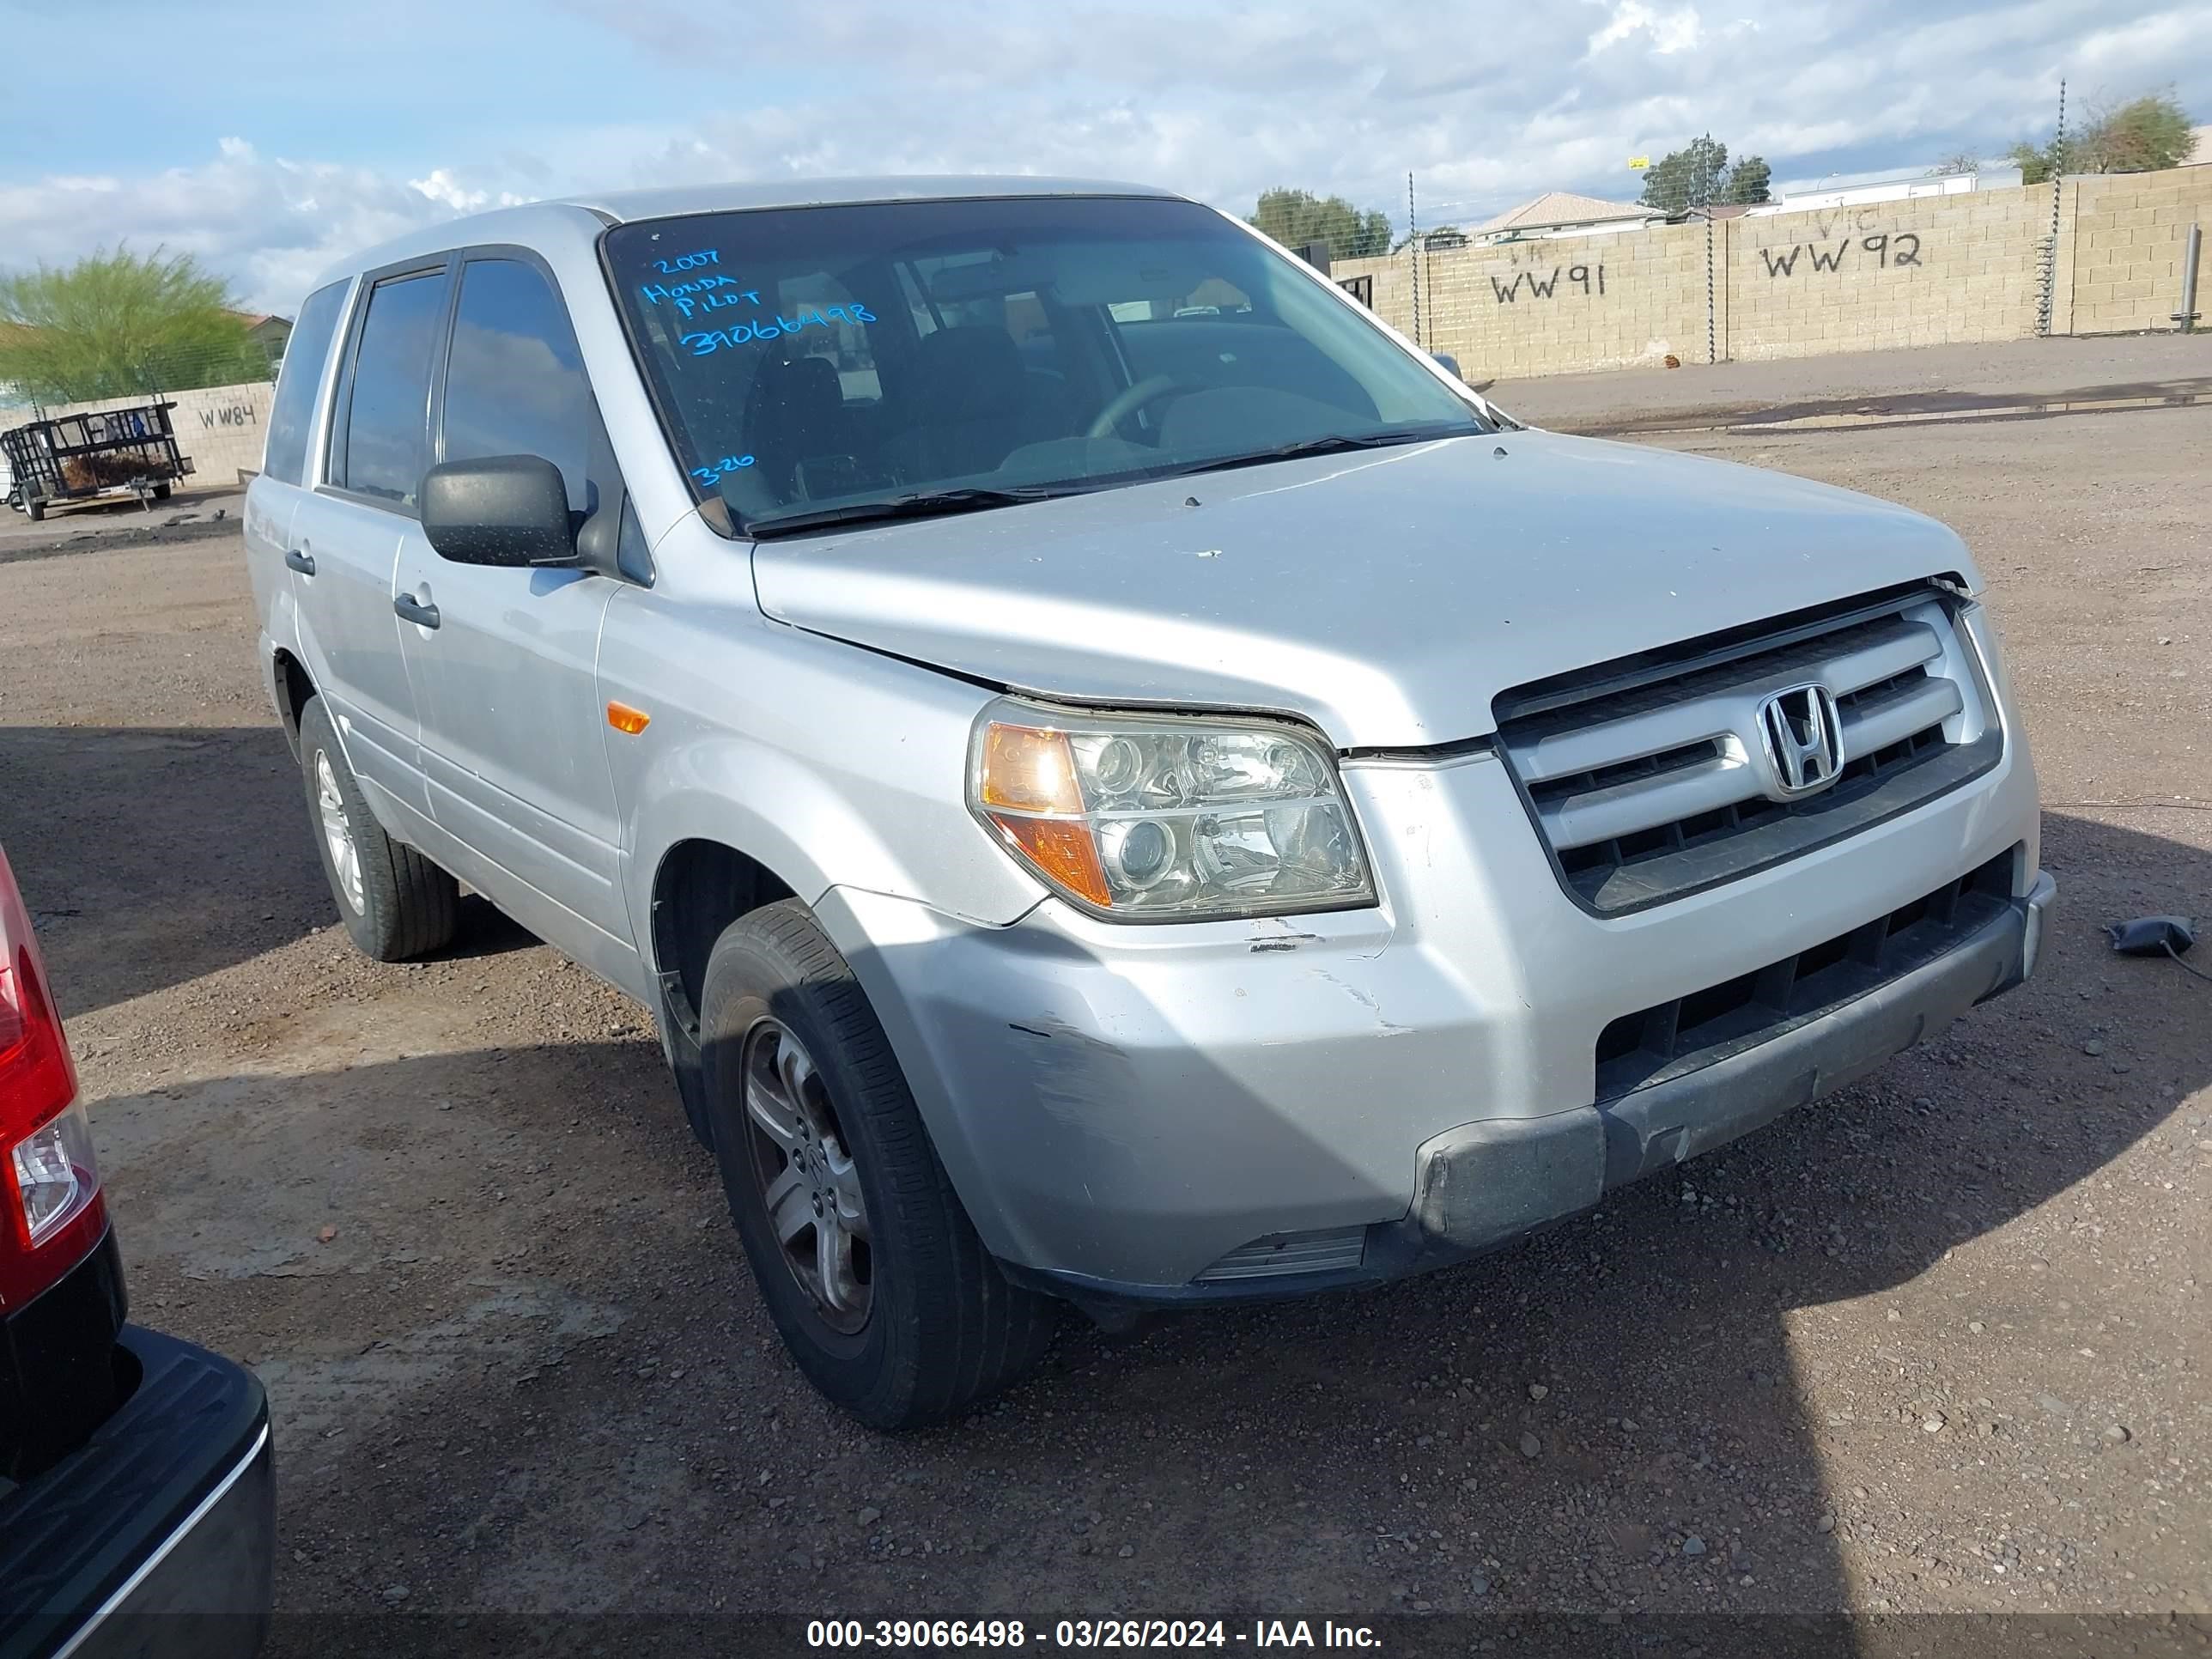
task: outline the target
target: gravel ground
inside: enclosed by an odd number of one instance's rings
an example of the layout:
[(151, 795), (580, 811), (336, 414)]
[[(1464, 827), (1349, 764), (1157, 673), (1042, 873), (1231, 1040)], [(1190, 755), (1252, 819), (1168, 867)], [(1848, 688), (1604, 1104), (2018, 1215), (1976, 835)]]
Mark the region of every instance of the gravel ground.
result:
[(1170, 1322), (1115, 1341), (1073, 1324), (1042, 1376), (957, 1426), (896, 1440), (868, 1435), (817, 1401), (787, 1362), (753, 1292), (709, 1163), (687, 1134), (645, 1015), (471, 899), (459, 949), (427, 965), (380, 967), (348, 949), (316, 866), (296, 775), (253, 677), (250, 600), (234, 535), (129, 546), (132, 532), (5, 544), (0, 580), (0, 831), (40, 923), (95, 1122), (140, 1318), (251, 1360), (269, 1384), (280, 1443), (280, 1607), (375, 1616), (388, 1644), (394, 1611), (1014, 1617), (1443, 1613), (2212, 1613), (2212, 989), (2168, 963), (2112, 958), (2098, 924), (2149, 910), (2212, 916), (2211, 409), (1925, 428), (1668, 442), (1893, 495), (1954, 523), (1981, 552), (2037, 748), (2063, 908), (2039, 979), (1853, 1090), (1509, 1253), (1373, 1294)]
[[(1518, 417), (1542, 425), (1581, 431), (1620, 431), (1689, 418), (1729, 418), (1867, 400), (1900, 409), (1966, 398), (2021, 399), (2063, 393), (2075, 397), (2158, 396), (2212, 402), (2212, 331), (2187, 337), (2169, 334), (2056, 338), (1997, 345), (1961, 345), (1646, 369), (1499, 381), (1486, 394)], [(1478, 364), (1464, 365), (1472, 380), (1485, 378)]]

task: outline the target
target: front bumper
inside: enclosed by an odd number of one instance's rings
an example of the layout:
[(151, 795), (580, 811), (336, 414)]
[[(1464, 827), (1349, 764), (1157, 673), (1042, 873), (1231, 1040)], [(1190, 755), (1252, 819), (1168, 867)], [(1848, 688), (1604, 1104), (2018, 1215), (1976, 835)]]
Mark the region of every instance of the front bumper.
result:
[(1382, 1279), (1479, 1254), (1595, 1206), (1606, 1192), (1728, 1143), (1791, 1109), (1827, 1096), (1923, 1040), (1938, 1034), (1969, 1007), (2018, 985), (2031, 974), (2056, 886), (2048, 873), (2039, 873), (2029, 892), (1943, 956), (1768, 1041), (1607, 1103), (1534, 1119), (1466, 1125), (1421, 1146), (1415, 1200), (1407, 1216), (1369, 1239), (1364, 1276)]
[(274, 1477), (265, 1398), (258, 1381), (242, 1368), (182, 1341), (136, 1327), (125, 1327), (117, 1341), (123, 1362), (139, 1374), (130, 1396), (80, 1449), (0, 1499), (0, 1655), (8, 1659), (99, 1659), (99, 1656), (179, 1655), (190, 1659), (245, 1659), (261, 1646), (271, 1602), (274, 1554)]
[[(1351, 762), (1343, 770), (1386, 901), (1381, 908), (1263, 921), (1143, 928), (1089, 920), (1051, 902), (1009, 928), (974, 927), (908, 901), (836, 888), (817, 908), (881, 1017), (954, 1184), (988, 1249), (1018, 1277), (1087, 1301), (1171, 1304), (1294, 1293), (1393, 1276), (1480, 1250), (1589, 1206), (1611, 1185), (1711, 1147), (1836, 1087), (2031, 971), (2051, 885), (2037, 869), (2039, 806), (2025, 745), (2014, 733), (1999, 765), (1969, 786), (1790, 863), (1629, 916), (1592, 916), (1564, 894), (1503, 764), (1484, 753), (1443, 764)], [(1613, 1098), (1598, 1075), (1604, 1034), (1624, 1017), (1734, 981), (1908, 908), (1944, 883), (1996, 863), (2006, 870), (1996, 915), (1893, 979), (1710, 1064)]]

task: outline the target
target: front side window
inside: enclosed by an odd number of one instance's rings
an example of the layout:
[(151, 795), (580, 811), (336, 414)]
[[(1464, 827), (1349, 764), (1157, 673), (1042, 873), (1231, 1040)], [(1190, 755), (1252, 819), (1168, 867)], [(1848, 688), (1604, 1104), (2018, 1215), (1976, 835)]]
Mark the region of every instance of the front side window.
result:
[(1486, 430), (1478, 410), (1293, 263), (1205, 208), (1168, 198), (1046, 197), (767, 210), (641, 221), (610, 230), (604, 242), (609, 275), (679, 459), (700, 496), (719, 498), (750, 534), (1023, 500), (1278, 458), (1281, 453), (1409, 441)]
[(448, 287), (443, 270), (380, 282), (371, 291), (361, 332), (345, 419), (333, 434), (331, 481), (343, 489), (413, 509), (428, 459), (428, 389), (438, 331), (443, 322)]
[(349, 284), (341, 281), (314, 292), (303, 304), (289, 339), (271, 406), (263, 469), (265, 475), (284, 483), (301, 483), (314, 407)]
[(532, 265), (514, 259), (479, 258), (464, 266), (448, 356), (442, 416), (443, 459), (451, 461), (519, 454), (534, 454), (554, 463), (563, 475), (572, 510), (588, 512), (587, 473), (600, 418), (566, 308), (546, 277)]

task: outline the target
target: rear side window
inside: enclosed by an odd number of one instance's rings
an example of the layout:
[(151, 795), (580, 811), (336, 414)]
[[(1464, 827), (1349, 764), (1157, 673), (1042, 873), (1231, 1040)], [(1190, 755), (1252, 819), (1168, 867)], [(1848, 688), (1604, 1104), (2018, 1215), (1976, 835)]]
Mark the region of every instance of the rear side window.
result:
[(448, 461), (530, 453), (553, 462), (561, 470), (574, 511), (588, 513), (587, 475), (600, 424), (596, 405), (565, 306), (546, 277), (533, 266), (515, 259), (472, 259), (465, 267), (448, 356), (443, 409), (443, 459)]
[(371, 292), (360, 336), (345, 421), (333, 436), (331, 481), (347, 490), (414, 508), (422, 476), (428, 465), (428, 392), (437, 333), (443, 319), (448, 287), (443, 270), (380, 282)]
[(302, 483), (310, 427), (332, 338), (338, 323), (348, 283), (341, 281), (315, 292), (303, 303), (289, 341), (270, 412), (264, 466), (264, 474), (288, 484)]

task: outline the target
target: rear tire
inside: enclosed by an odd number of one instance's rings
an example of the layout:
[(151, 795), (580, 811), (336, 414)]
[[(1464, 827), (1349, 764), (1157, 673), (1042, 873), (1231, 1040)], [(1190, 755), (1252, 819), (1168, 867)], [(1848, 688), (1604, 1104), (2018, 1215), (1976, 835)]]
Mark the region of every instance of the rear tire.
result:
[(458, 927), (459, 891), (455, 879), (414, 848), (392, 839), (375, 820), (339, 745), (332, 720), (319, 696), (304, 704), (299, 717), (301, 765), (307, 805), (322, 864), (343, 923), (357, 950), (374, 959), (388, 963), (409, 959), (441, 948), (451, 941)]
[(155, 483), (150, 493), (155, 500), (167, 500), (172, 493), (172, 485), (167, 480)]
[(41, 522), (46, 517), (46, 504), (42, 497), (27, 495), (22, 507), (31, 522)]
[[(706, 1101), (726, 1196), (762, 1297), (798, 1367), (825, 1397), (872, 1428), (897, 1431), (947, 1419), (1019, 1378), (1048, 1349), (1058, 1321), (1058, 1304), (1011, 1284), (983, 1248), (938, 1158), (887, 1039), (848, 965), (804, 905), (793, 898), (752, 910), (721, 933), (705, 971), (701, 1029)], [(823, 1228), (844, 1236), (842, 1249), (822, 1247)], [(796, 1134), (770, 1129), (771, 1122), (796, 1126)]]

